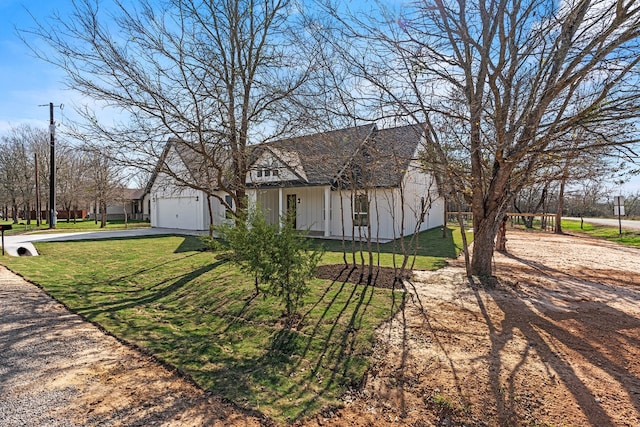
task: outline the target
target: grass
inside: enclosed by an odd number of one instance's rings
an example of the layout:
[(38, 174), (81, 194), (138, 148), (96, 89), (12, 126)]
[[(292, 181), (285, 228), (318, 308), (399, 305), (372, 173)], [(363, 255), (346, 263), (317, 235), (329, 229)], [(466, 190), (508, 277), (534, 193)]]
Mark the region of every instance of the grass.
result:
[[(65, 219), (56, 221), (56, 228), (52, 232), (94, 231), (107, 230), (118, 230), (128, 228), (136, 228), (149, 227), (150, 225), (148, 221), (129, 220), (126, 226), (123, 220), (116, 220), (108, 221), (106, 228), (100, 228), (100, 221), (96, 224), (94, 220), (77, 220), (75, 224), (72, 219), (68, 224)], [(12, 229), (5, 232), (5, 235), (37, 231), (50, 231), (48, 224), (43, 222), (39, 228), (34, 220), (28, 225), (25, 220), (21, 220), (18, 224), (13, 224), (13, 221), (9, 220), (7, 221), (0, 221), (0, 224), (12, 224)]]
[[(404, 244), (409, 254), (415, 255), (414, 269), (431, 270), (443, 267), (446, 263), (446, 258), (456, 258), (462, 250), (462, 238), (459, 228), (446, 228), (444, 238), (442, 229), (438, 227), (419, 233), (416, 240), (412, 241), (410, 237), (405, 238)], [(388, 267), (399, 266), (402, 262), (402, 255), (398, 255), (402, 250), (403, 241), (398, 239), (388, 243), (379, 244), (373, 243), (372, 248), (374, 255), (374, 264)], [(320, 264), (334, 264), (343, 263), (343, 244), (341, 240), (312, 239), (315, 244), (324, 248), (326, 252)], [(346, 241), (345, 246), (347, 253), (356, 253), (356, 262), (360, 263), (361, 253), (367, 263), (366, 243), (356, 242), (353, 246), (351, 241)], [(468, 242), (472, 242), (472, 233), (467, 233)], [(350, 254), (347, 259), (350, 263), (352, 259)], [(414, 260), (410, 260), (410, 265)]]
[(591, 224), (585, 222), (582, 229), (579, 221), (567, 220), (562, 220), (562, 229), (567, 232), (577, 232), (589, 235), (594, 237), (603, 238), (610, 241), (630, 246), (640, 247), (640, 232), (624, 230), (620, 235), (618, 227), (607, 226)]
[[(124, 340), (144, 348), (193, 378), (201, 387), (249, 409), (258, 410), (280, 423), (287, 423), (318, 411), (321, 407), (338, 403), (337, 398), (350, 387), (360, 384), (369, 365), (376, 326), (394, 316), (404, 300), (404, 292), (326, 280), (313, 279), (301, 313), (299, 326), (294, 330), (283, 328), (282, 308), (274, 299), (254, 294), (254, 280), (209, 252), (204, 252), (201, 240), (192, 236), (149, 236), (136, 238), (37, 243), (38, 257), (3, 257), (4, 264), (40, 286), (72, 310)], [(439, 229), (421, 233), (418, 248), (420, 262), (433, 266), (445, 262), (441, 257), (457, 253), (455, 234), (448, 230), (444, 240)], [(341, 260), (343, 256), (330, 247), (324, 256)], [(381, 247), (381, 251), (392, 249), (393, 243)], [(392, 255), (382, 252), (381, 260)]]

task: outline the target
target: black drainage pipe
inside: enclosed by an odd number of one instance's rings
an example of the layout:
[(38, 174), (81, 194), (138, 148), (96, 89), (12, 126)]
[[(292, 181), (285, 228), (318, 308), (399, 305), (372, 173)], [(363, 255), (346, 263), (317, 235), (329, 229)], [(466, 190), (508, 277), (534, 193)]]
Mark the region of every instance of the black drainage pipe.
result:
[(18, 257), (19, 256), (32, 256), (32, 254), (27, 248), (23, 247), (19, 247), (17, 250)]

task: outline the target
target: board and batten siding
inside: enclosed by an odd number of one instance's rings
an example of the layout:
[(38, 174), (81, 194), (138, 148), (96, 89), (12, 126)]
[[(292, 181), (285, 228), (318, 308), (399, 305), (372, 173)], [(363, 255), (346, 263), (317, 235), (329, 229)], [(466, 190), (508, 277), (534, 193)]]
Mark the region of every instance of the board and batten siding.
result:
[[(287, 196), (295, 195), (296, 205), (296, 223), (297, 229), (320, 232), (324, 231), (324, 191), (325, 187), (297, 187), (295, 188), (282, 188), (282, 205), (283, 213), (286, 213), (287, 205)], [(255, 191), (255, 199), (258, 206), (265, 213), (265, 217), (268, 223), (275, 224), (279, 223), (280, 207), (279, 197), (280, 188), (267, 189), (249, 190), (249, 192)]]
[[(395, 239), (402, 235), (406, 236), (435, 227), (440, 226), (444, 223), (444, 200), (438, 196), (435, 180), (428, 174), (422, 173), (417, 166), (412, 166), (411, 172), (406, 174), (402, 182), (403, 188), (401, 193), (399, 188), (382, 189), (378, 188), (369, 190), (369, 219), (371, 226), (372, 239)], [(365, 238), (368, 232), (368, 227), (353, 227), (353, 220), (352, 191), (348, 190), (332, 192), (331, 211), (332, 209), (331, 230), (331, 235), (340, 235), (342, 231), (341, 217), (344, 217), (344, 229), (345, 237)], [(421, 218), (422, 203), (425, 203), (428, 209), (423, 218)]]
[[(430, 174), (424, 172), (418, 161), (412, 161), (403, 179), (403, 186), (405, 214), (406, 220), (404, 226), (404, 235), (412, 234), (416, 231), (416, 227), (419, 226), (417, 231), (423, 231), (435, 227), (440, 226), (444, 224), (444, 199), (439, 196), (436, 181)], [(423, 202), (426, 204), (427, 210), (421, 223), (420, 224), (422, 207)]]
[(287, 195), (296, 195), (296, 216), (297, 228), (302, 230), (317, 231), (324, 231), (324, 218), (323, 214), (324, 204), (324, 187), (301, 187), (297, 188), (283, 189), (283, 199), (285, 202), (285, 210)]

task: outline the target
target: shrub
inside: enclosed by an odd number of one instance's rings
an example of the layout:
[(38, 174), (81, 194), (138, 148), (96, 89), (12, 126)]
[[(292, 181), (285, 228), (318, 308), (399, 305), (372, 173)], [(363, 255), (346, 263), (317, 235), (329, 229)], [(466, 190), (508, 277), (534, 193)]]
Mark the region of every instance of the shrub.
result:
[[(256, 291), (262, 291), (279, 299), (284, 306), (287, 318), (293, 319), (301, 305), (303, 296), (308, 293), (308, 280), (313, 277), (318, 262), (322, 254), (321, 251), (311, 249), (305, 234), (300, 233), (294, 229), (291, 221), (283, 221), (283, 227), (267, 223), (261, 210), (250, 210), (247, 215), (236, 220), (235, 224), (225, 224), (214, 228), (219, 237), (215, 246), (219, 249), (226, 248), (228, 259), (238, 265), (244, 270), (254, 275), (256, 283)], [(264, 290), (260, 288), (259, 284), (265, 284)]]

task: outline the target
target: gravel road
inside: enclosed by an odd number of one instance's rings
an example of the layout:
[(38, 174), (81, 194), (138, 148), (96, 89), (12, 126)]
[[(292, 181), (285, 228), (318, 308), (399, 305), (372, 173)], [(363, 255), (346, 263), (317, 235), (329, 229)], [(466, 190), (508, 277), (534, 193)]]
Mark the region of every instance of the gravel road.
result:
[[(49, 376), (56, 377), (56, 367), (62, 358), (72, 360), (75, 354), (97, 344), (92, 340), (81, 335), (73, 340), (66, 336), (62, 345), (61, 338), (69, 328), (81, 328), (81, 319), (63, 310), (35, 286), (26, 286), (23, 280), (2, 268), (0, 275), (0, 352), (3, 356), (0, 360), (0, 424), (7, 426), (42, 425), (61, 426), (75, 426), (74, 422), (56, 416), (57, 407), (65, 407), (78, 391), (74, 386), (50, 388), (45, 385)], [(45, 337), (57, 337), (59, 342), (55, 343)]]
[(261, 425), (260, 420), (241, 410), (210, 396), (153, 359), (121, 343), (78, 316), (71, 313), (37, 287), (0, 266), (0, 425), (4, 427), (23, 426), (126, 426), (141, 425), (192, 426), (210, 425), (215, 426), (231, 425), (254, 426)]

